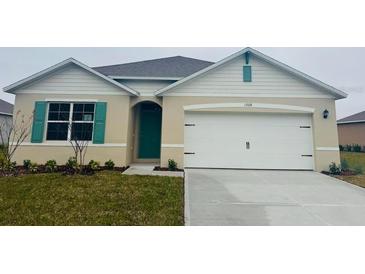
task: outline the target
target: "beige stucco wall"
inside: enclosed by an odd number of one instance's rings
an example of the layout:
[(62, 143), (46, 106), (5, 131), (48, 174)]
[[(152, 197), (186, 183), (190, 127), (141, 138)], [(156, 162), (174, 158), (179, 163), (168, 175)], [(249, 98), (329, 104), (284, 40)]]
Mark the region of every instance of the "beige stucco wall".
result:
[[(17, 94), (15, 101), (15, 113), (19, 110), (27, 117), (31, 116), (34, 109), (34, 101), (45, 101), (50, 99), (71, 100), (97, 100), (103, 102), (107, 102), (107, 111), (105, 135), (105, 144), (95, 146), (91, 144), (87, 151), (86, 160), (94, 159), (103, 163), (107, 160), (111, 159), (119, 166), (127, 165), (129, 161), (127, 150), (128, 138), (128, 130), (130, 121), (130, 96), (116, 95), (61, 95), (39, 94)], [(20, 164), (25, 159), (29, 159), (40, 164), (50, 159), (55, 159), (58, 163), (63, 163), (71, 156), (73, 156), (72, 148), (65, 141), (65, 146), (52, 146), (52, 142), (47, 142), (40, 144), (29, 144), (30, 140), (30, 136), (25, 141), (23, 146), (19, 148), (15, 155), (14, 160)]]
[[(277, 104), (290, 105), (313, 108), (315, 110), (312, 116), (314, 149), (314, 155), (315, 169), (318, 171), (327, 170), (329, 164), (333, 161), (339, 164), (339, 152), (330, 149), (338, 148), (338, 139), (336, 123), (335, 100), (329, 99), (277, 98), (254, 98), (214, 97), (197, 97), (166, 96), (163, 99), (162, 145), (164, 146), (161, 149), (161, 165), (166, 167), (168, 159), (173, 159), (178, 162), (179, 167), (183, 167), (183, 156), (184, 148), (176, 145), (183, 145), (184, 141), (184, 106), (197, 104), (220, 103), (254, 103)], [(322, 114), (325, 109), (329, 110), (330, 115), (328, 119), (324, 119)], [(278, 110), (270, 110), (278, 112)], [(263, 111), (261, 110), (253, 110), (256, 111)]]
[[(169, 96), (161, 98), (153, 97), (143, 97), (87, 95), (68, 95), (18, 94), (15, 101), (15, 111), (21, 110), (27, 116), (31, 115), (35, 101), (43, 101), (50, 98), (55, 99), (91, 99), (108, 102), (105, 138), (105, 144), (98, 146), (89, 146), (86, 160), (94, 159), (103, 163), (110, 158), (119, 166), (127, 165), (136, 160), (133, 156), (135, 141), (135, 129), (136, 119), (133, 113), (133, 108), (137, 103), (148, 100), (158, 103), (163, 106), (162, 123), (162, 131), (161, 166), (167, 166), (168, 158), (177, 161), (179, 167), (183, 167), (184, 162), (184, 106), (197, 104), (220, 103), (258, 103), (291, 105), (314, 108), (313, 120), (314, 159), (316, 171), (326, 170), (330, 162), (339, 162), (339, 151), (326, 150), (326, 148), (332, 149), (338, 147), (338, 139), (335, 109), (335, 101), (331, 99), (267, 98), (201, 97), (195, 97)], [(60, 163), (64, 163), (73, 153), (71, 148), (67, 146), (53, 146), (49, 144), (30, 144), (30, 138), (24, 141), (28, 143), (17, 151), (14, 160), (21, 164), (24, 159), (30, 159), (38, 163), (43, 163), (47, 160), (54, 159)], [(277, 110), (247, 109), (247, 111), (288, 112), (287, 110)], [(323, 119), (322, 115), (323, 109), (329, 109), (330, 115), (328, 119)], [(222, 109), (219, 111), (237, 111), (237, 109)]]
[(354, 144), (358, 144), (362, 146), (365, 146), (365, 123), (353, 123), (349, 124), (339, 124), (338, 127), (339, 143), (342, 145)]

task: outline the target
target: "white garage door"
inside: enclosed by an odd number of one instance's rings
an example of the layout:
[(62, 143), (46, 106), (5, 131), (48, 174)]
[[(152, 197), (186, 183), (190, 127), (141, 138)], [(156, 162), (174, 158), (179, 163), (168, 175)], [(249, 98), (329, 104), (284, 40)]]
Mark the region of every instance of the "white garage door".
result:
[(300, 169), (313, 170), (313, 149), (311, 116), (306, 114), (285, 114), (263, 113), (239, 113), (217, 112), (185, 112), (185, 120), (184, 163), (185, 167), (230, 168), (265, 169)]

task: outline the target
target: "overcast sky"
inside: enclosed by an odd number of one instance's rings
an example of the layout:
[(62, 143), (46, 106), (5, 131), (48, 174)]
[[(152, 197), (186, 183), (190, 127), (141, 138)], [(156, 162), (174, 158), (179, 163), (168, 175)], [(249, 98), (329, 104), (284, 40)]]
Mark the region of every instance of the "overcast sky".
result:
[[(72, 57), (90, 66), (99, 66), (151, 59), (179, 55), (212, 61), (218, 61), (239, 50), (241, 48), (140, 48), (0, 48), (0, 84), (1, 88), (61, 61), (67, 58)], [(348, 93), (348, 98), (337, 101), (337, 119), (365, 110), (365, 48), (255, 48), (266, 54), (322, 81)], [(0, 98), (10, 102), (14, 102), (14, 96), (0, 91)]]

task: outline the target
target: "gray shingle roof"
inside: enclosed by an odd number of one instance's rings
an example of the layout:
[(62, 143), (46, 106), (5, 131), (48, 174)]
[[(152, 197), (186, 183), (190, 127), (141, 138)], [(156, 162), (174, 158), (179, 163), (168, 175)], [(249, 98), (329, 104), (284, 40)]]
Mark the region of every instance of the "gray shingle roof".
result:
[(0, 99), (0, 113), (13, 114), (13, 104), (12, 104)]
[(365, 121), (365, 111), (360, 112), (347, 117), (341, 119), (336, 122), (338, 123), (349, 123), (354, 122)]
[(180, 78), (188, 76), (200, 70), (213, 64), (212, 62), (191, 58), (180, 56), (173, 56), (175, 57), (170, 57), (137, 62), (114, 65), (98, 67), (94, 67), (93, 69), (105, 75), (112, 76), (119, 76), (142, 77), (169, 77)]

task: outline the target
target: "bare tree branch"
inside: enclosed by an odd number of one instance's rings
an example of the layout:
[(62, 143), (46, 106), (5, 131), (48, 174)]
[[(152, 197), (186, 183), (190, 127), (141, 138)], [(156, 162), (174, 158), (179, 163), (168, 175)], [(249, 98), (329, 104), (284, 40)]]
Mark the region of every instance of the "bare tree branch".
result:
[(86, 138), (86, 131), (83, 126), (82, 129), (80, 139), (76, 134), (72, 137), (72, 124), (74, 123), (70, 123), (69, 126), (69, 130), (71, 134), (69, 141), (74, 151), (76, 160), (79, 163), (80, 171), (82, 171), (87, 150), (89, 144), (89, 140), (85, 140)]

